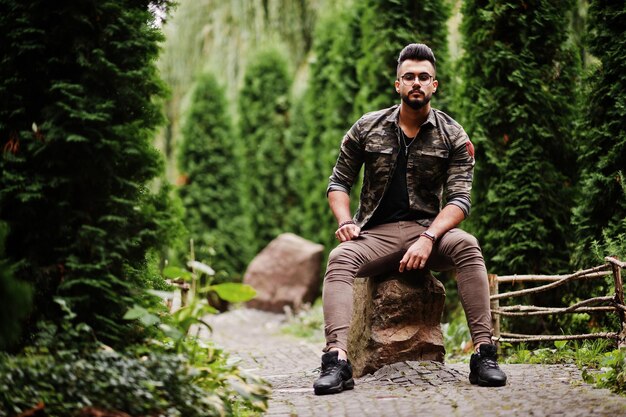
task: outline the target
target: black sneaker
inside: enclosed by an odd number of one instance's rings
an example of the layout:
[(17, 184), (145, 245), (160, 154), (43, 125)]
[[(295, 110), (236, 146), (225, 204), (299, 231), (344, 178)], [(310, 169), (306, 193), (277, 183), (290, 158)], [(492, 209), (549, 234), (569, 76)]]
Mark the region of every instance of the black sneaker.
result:
[(316, 395), (332, 394), (347, 390), (354, 388), (354, 381), (352, 377), (352, 367), (348, 360), (338, 360), (338, 351), (331, 351), (322, 355), (321, 376), (313, 383), (314, 391)]
[(479, 347), (479, 352), (472, 355), (470, 361), (470, 372), (469, 379), (472, 384), (477, 384), (480, 386), (494, 387), (503, 386), (506, 384), (507, 378), (506, 374), (500, 369), (497, 363), (497, 349), (495, 345), (491, 344), (481, 344)]

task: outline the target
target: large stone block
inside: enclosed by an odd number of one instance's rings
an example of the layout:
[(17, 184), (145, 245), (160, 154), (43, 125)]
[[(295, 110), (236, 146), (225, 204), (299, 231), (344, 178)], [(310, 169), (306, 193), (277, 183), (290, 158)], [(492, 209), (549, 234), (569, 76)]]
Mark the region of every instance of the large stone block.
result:
[(437, 280), (427, 271), (410, 271), (402, 274), (394, 273), (355, 280), (353, 314), (348, 343), (348, 350), (356, 377), (376, 371), (385, 365), (408, 360), (414, 361), (429, 360), (443, 362), (445, 353), (443, 338), (440, 322), (445, 302), (445, 289), (442, 283)]
[(318, 295), (321, 283), (321, 265), (323, 254), (323, 246), (309, 241), (294, 234), (286, 233), (280, 235), (266, 246), (253, 260), (248, 267), (244, 277), (244, 283), (250, 285), (256, 289), (257, 295), (254, 299), (247, 303), (249, 307), (272, 312), (283, 312), (284, 307), (288, 306), (294, 310), (299, 310), (303, 304), (313, 302)]

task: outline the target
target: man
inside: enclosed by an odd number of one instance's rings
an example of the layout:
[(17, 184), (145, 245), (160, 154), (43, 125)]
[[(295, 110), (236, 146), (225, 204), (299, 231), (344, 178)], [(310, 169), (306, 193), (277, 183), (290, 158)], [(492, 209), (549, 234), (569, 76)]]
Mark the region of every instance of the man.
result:
[[(485, 386), (501, 386), (506, 384), (506, 377), (496, 362), (496, 347), (491, 342), (491, 321), (487, 272), (479, 245), (474, 237), (455, 227), (469, 214), (474, 162), (473, 146), (463, 128), (446, 114), (431, 107), (430, 101), (438, 86), (435, 58), (430, 48), (423, 44), (409, 44), (399, 54), (395, 87), (401, 98), (400, 105), (367, 114), (355, 123), (343, 138), (339, 157), (331, 175), (327, 192), (330, 207), (338, 223), (336, 236), (340, 243), (330, 254), (324, 282), (323, 298), (326, 344), (322, 358), (321, 376), (314, 383), (315, 394), (330, 394), (353, 388), (352, 368), (348, 360), (347, 339), (352, 312), (353, 281), (358, 269), (364, 264), (383, 256), (399, 253), (398, 272), (427, 268), (439, 271), (456, 269), (458, 290), (476, 350), (470, 360), (470, 383)], [(350, 212), (349, 193), (363, 164), (364, 178), (358, 209), (353, 219)]]

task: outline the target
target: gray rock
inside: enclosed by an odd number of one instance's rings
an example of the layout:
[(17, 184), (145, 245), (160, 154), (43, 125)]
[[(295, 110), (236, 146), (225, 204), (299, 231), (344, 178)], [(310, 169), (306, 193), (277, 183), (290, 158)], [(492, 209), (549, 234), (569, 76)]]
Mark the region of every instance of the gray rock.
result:
[(386, 365), (404, 361), (419, 361), (430, 360), (443, 362), (445, 353), (443, 338), (440, 322), (444, 306), (445, 296), (445, 287), (428, 272), (412, 271), (401, 274), (397, 273), (377, 277), (355, 280), (353, 314), (348, 343), (348, 350), (356, 377), (374, 372)]
[(266, 246), (253, 260), (248, 267), (244, 277), (244, 283), (256, 288), (257, 294), (256, 298), (247, 303), (247, 307), (274, 312), (283, 312), (285, 305), (298, 312), (303, 304), (313, 302), (319, 293), (321, 278), (320, 272), (323, 253), (323, 246), (309, 241), (291, 233), (286, 233), (280, 235)]

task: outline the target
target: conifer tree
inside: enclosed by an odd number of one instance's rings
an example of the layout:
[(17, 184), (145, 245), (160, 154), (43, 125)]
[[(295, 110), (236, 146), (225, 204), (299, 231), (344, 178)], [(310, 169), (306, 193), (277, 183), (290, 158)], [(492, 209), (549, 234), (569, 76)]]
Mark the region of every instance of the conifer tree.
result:
[(8, 350), (20, 340), (21, 334), (21, 322), (30, 312), (32, 300), (32, 287), (27, 283), (20, 280), (16, 280), (13, 274), (15, 268), (9, 261), (5, 259), (5, 251), (4, 244), (8, 229), (5, 224), (0, 223), (0, 350)]
[(0, 142), (3, 152), (0, 162), (0, 218), (10, 226), (6, 244), (6, 257), (15, 267), (15, 278), (30, 282), (35, 290), (33, 321), (42, 317), (49, 319), (60, 316), (52, 298), (62, 295), (77, 315), (77, 319), (92, 325), (101, 341), (119, 346), (132, 341), (131, 324), (121, 318), (138, 296), (138, 289), (145, 287), (151, 278), (147, 272), (146, 252), (167, 240), (167, 195), (149, 192), (148, 182), (161, 172), (162, 163), (151, 143), (155, 127), (162, 119), (157, 99), (163, 92), (154, 63), (162, 38), (149, 7), (167, 9), (170, 1), (150, 0), (104, 0), (96, 2), (51, 2), (34, 0), (23, 2), (0, 0), (0, 97)]
[(583, 118), (581, 125), (581, 150), (578, 161), (582, 168), (580, 194), (574, 216), (574, 223), (577, 230), (576, 246), (571, 262), (580, 267), (591, 266), (603, 262), (603, 257), (609, 255), (626, 256), (626, 44), (622, 41), (626, 35), (626, 5), (621, 2), (594, 0), (590, 2), (588, 16), (589, 33), (588, 44), (590, 53), (600, 60), (600, 65), (592, 70), (586, 81)]
[(436, 95), (436, 107), (446, 110), (447, 105), (443, 99), (447, 94), (448, 82), (451, 76), (448, 71), (447, 21), (450, 15), (450, 7), (448, 2), (444, 0), (413, 1), (409, 0), (366, 0), (359, 3), (362, 36), (360, 38), (361, 56), (357, 63), (358, 91), (354, 116), (359, 117), (362, 113), (388, 107), (398, 102), (398, 96), (394, 88), (394, 81), (396, 77), (397, 57), (402, 48), (410, 43), (425, 43), (431, 47), (437, 59), (437, 77), (441, 86)]
[(299, 162), (300, 174), (298, 190), (301, 202), (301, 210), (295, 210), (292, 217), (297, 219), (303, 236), (316, 242), (323, 244), (328, 252), (336, 243), (334, 233), (336, 223), (326, 201), (326, 190), (331, 170), (337, 159), (339, 146), (343, 136), (353, 122), (352, 117), (354, 101), (359, 85), (356, 72), (356, 61), (360, 55), (358, 44), (360, 33), (358, 14), (352, 4), (333, 6), (319, 19), (313, 48), (314, 58), (311, 64), (307, 89), (303, 99), (303, 112), (300, 116), (304, 123), (293, 125), (305, 138)]
[(555, 272), (566, 268), (569, 219), (572, 198), (571, 185), (575, 175), (572, 147), (573, 115), (572, 103), (576, 101), (574, 80), (580, 68), (568, 43), (568, 15), (574, 4), (569, 0), (555, 1), (547, 0), (490, 2), (485, 0), (471, 0), (464, 3), (462, 29), (464, 37), (465, 116), (464, 125), (477, 149), (472, 225), (482, 244), (489, 271), (496, 273), (523, 273)]
[(184, 180), (179, 192), (185, 211), (185, 224), (194, 242), (196, 258), (209, 264), (222, 278), (240, 276), (243, 272), (249, 255), (243, 234), (246, 230), (241, 221), (241, 179), (236, 165), (235, 150), (236, 143), (224, 91), (218, 84), (213, 74), (205, 73), (198, 78), (191, 100), (191, 104), (182, 129), (182, 141), (179, 153), (179, 169)]
[(288, 169), (296, 163), (296, 156), (300, 149), (292, 144), (288, 135), (289, 122), (289, 90), (292, 82), (286, 59), (277, 49), (267, 49), (260, 52), (250, 60), (250, 65), (246, 68), (243, 84), (238, 101), (240, 120), (239, 141), (241, 170), (245, 177), (244, 209), (247, 220), (247, 226), (254, 236), (249, 245), (255, 254), (279, 234), (284, 232), (290, 208), (297, 205), (297, 195), (294, 184), (289, 182)]

